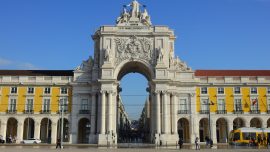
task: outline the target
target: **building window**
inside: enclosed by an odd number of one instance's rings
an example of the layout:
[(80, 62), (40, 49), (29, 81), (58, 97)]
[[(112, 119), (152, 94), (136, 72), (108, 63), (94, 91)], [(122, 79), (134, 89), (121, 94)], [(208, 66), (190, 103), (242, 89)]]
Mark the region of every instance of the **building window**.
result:
[(253, 111), (258, 111), (259, 109), (259, 105), (258, 107), (259, 103), (258, 105), (258, 99), (256, 98), (252, 98), (251, 101), (251, 105), (250, 103), (251, 107), (250, 106), (252, 112)]
[(50, 99), (47, 98), (43, 100), (43, 103), (42, 108), (43, 112), (49, 112), (50, 110)]
[(188, 112), (188, 107), (187, 100), (185, 99), (180, 99), (179, 101), (180, 103), (179, 104), (178, 111), (179, 109), (178, 113), (181, 114), (187, 114)]
[(270, 94), (270, 87), (268, 87), (267, 90), (267, 94)]
[(235, 87), (234, 90), (234, 94), (241, 94), (241, 88), (239, 87)]
[(201, 94), (207, 94), (207, 87), (202, 87), (201, 90)]
[(16, 99), (10, 99), (8, 110), (11, 112), (16, 112)]
[(241, 99), (235, 99), (234, 102), (234, 110), (238, 112), (241, 112), (242, 110), (242, 106)]
[(30, 94), (34, 94), (34, 88), (32, 87), (28, 87), (28, 89), (27, 93)]
[(90, 108), (88, 99), (82, 99), (81, 102), (81, 110), (91, 110), (88, 108)]
[(201, 99), (201, 111), (202, 113), (206, 113), (209, 112), (209, 106), (208, 99)]
[(33, 109), (33, 99), (28, 99), (27, 98), (26, 103), (25, 107), (26, 105), (25, 110), (27, 112), (31, 112)]
[(68, 110), (68, 99), (66, 98), (62, 98), (58, 101), (60, 101), (59, 104), (59, 111), (63, 110), (65, 112), (69, 111)]
[(256, 87), (252, 87), (251, 90), (251, 94), (257, 94), (257, 88)]
[(17, 94), (17, 87), (11, 87), (11, 94)]
[(50, 94), (51, 92), (51, 88), (49, 87), (45, 87), (44, 90), (44, 94)]
[(62, 87), (61, 90), (61, 94), (67, 94), (67, 92), (68, 92), (66, 87)]
[(223, 87), (219, 87), (218, 90), (218, 94), (224, 94), (224, 88)]
[(218, 99), (218, 110), (223, 111), (227, 110), (226, 109), (225, 106), (225, 99)]

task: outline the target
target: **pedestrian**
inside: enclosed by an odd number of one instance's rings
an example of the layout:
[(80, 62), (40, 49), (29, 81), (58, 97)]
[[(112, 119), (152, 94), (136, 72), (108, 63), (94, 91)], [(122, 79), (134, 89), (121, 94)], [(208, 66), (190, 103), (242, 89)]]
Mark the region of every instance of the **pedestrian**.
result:
[(57, 140), (56, 149), (59, 147), (61, 150), (61, 145), (62, 147), (61, 142), (60, 138), (59, 137)]
[(199, 139), (197, 136), (195, 139), (195, 144), (196, 150), (200, 150)]
[(179, 149), (182, 149), (183, 143), (183, 139), (181, 137), (178, 142), (179, 146)]

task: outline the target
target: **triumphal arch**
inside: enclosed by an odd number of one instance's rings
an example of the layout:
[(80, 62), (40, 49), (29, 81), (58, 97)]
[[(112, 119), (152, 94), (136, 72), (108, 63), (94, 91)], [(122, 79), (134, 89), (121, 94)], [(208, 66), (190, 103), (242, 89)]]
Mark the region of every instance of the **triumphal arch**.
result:
[[(174, 48), (176, 36), (174, 34), (173, 30), (166, 26), (152, 25), (150, 16), (144, 6), (137, 1), (133, 0), (129, 5), (124, 6), (121, 15), (117, 19), (115, 25), (107, 26), (101, 26), (92, 36), (94, 43), (94, 56), (83, 62), (74, 72), (73, 93), (73, 102), (79, 101), (83, 96), (91, 98), (91, 112), (85, 117), (89, 117), (91, 126), (89, 139), (89, 143), (95, 143), (101, 145), (108, 143), (117, 144), (117, 138), (118, 134), (117, 127), (118, 114), (117, 109), (117, 101), (119, 97), (119, 82), (123, 76), (131, 72), (137, 72), (144, 75), (147, 78), (149, 86), (147, 89), (149, 93), (150, 105), (150, 124), (149, 128), (150, 132), (149, 138), (151, 143), (174, 144), (178, 139), (177, 127), (178, 111), (176, 102), (181, 98), (189, 98), (188, 102), (193, 102), (189, 108), (193, 114), (195, 111), (195, 90), (196, 82), (194, 76), (194, 72), (180, 58), (175, 56)], [(78, 114), (79, 107), (74, 104), (71, 117), (72, 123), (71, 137), (75, 142), (78, 137)], [(190, 129), (192, 134), (193, 129)], [(192, 114), (188, 116), (192, 117)]]

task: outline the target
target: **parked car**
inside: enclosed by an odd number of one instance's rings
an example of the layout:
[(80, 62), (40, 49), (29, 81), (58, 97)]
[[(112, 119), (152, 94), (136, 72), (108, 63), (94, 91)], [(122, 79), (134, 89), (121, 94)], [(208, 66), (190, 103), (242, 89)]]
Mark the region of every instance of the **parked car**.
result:
[(41, 140), (40, 139), (30, 138), (28, 139), (26, 139), (21, 142), (21, 143), (26, 144), (36, 144), (41, 143)]

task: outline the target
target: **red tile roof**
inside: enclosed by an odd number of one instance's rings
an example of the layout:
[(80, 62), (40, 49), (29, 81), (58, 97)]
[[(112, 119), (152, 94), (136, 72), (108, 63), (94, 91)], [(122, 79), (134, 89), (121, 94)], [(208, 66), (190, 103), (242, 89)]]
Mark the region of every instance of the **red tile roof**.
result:
[(195, 76), (270, 76), (270, 70), (196, 70), (195, 72)]
[(0, 77), (1, 75), (4, 76), (2, 75), (9, 76), (73, 76), (73, 70), (0, 70)]

